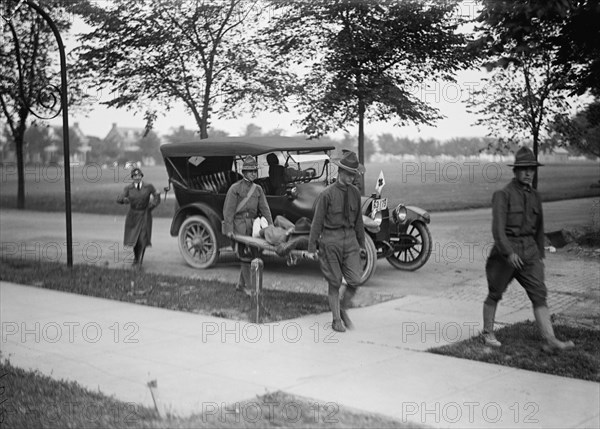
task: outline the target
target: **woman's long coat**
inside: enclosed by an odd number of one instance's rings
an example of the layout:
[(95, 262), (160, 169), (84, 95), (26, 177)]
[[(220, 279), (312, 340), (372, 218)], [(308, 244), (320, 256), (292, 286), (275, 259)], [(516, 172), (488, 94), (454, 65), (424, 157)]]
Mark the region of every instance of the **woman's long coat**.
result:
[(151, 212), (160, 202), (160, 195), (152, 184), (142, 183), (141, 189), (137, 189), (133, 183), (124, 188), (123, 192), (118, 196), (117, 201), (120, 205), (129, 203), (129, 210), (126, 217), (124, 236), (124, 246), (135, 246), (139, 239), (141, 245), (145, 247), (151, 246), (152, 222), (152, 216)]

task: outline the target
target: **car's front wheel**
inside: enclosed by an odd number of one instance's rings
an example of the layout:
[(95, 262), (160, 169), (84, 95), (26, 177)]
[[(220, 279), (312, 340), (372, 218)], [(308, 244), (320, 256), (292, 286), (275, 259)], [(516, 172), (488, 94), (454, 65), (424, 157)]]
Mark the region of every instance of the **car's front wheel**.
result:
[(206, 217), (198, 215), (194, 215), (187, 218), (180, 227), (179, 234), (179, 248), (182, 255), (186, 262), (194, 268), (205, 269), (210, 267), (216, 263), (219, 253), (217, 237), (213, 227)]
[(426, 224), (422, 222), (418, 221), (408, 226), (407, 231), (399, 235), (392, 243), (394, 247), (393, 253), (386, 258), (396, 269), (408, 271), (414, 271), (422, 267), (428, 260), (432, 251), (432, 243), (431, 234)]

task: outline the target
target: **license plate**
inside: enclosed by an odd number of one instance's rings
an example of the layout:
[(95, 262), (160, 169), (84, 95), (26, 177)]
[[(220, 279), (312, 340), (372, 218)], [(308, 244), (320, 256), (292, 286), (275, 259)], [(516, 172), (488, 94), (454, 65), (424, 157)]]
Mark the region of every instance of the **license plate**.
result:
[(387, 198), (382, 198), (384, 199), (374, 199), (372, 203), (372, 212), (374, 213), (387, 209)]

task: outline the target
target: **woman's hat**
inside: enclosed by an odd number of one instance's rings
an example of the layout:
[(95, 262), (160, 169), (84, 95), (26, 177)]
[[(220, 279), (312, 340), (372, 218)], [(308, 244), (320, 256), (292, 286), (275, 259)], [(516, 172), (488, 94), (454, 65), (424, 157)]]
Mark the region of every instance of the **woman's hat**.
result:
[(514, 164), (508, 164), (509, 167), (513, 167), (517, 168), (522, 167), (533, 167), (544, 166), (537, 161), (535, 156), (531, 150), (527, 147), (523, 146), (517, 152), (515, 156), (515, 160)]
[(344, 150), (342, 153), (342, 157), (338, 159), (332, 159), (332, 162), (339, 167), (349, 172), (356, 174), (360, 174), (364, 173), (365, 169), (359, 162), (356, 154), (352, 151)]
[(292, 231), (292, 234), (298, 235), (299, 234), (309, 234), (311, 229), (311, 220), (306, 217), (301, 217), (301, 218), (297, 220)]
[(139, 173), (142, 177), (144, 176), (140, 168), (134, 168), (131, 172), (131, 176), (133, 179), (133, 176)]
[(242, 171), (254, 171), (258, 170), (258, 165), (256, 160), (252, 156), (248, 155), (244, 160), (243, 162)]

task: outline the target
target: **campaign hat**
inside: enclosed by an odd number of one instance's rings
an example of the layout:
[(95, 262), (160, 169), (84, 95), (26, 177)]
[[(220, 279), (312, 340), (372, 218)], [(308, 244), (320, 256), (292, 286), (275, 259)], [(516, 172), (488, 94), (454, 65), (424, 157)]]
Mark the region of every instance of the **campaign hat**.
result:
[(254, 157), (253, 157), (249, 155), (247, 156), (246, 156), (243, 162), (242, 169), (242, 171), (254, 171), (258, 170), (258, 164)]
[(364, 171), (364, 167), (360, 164), (357, 156), (355, 152), (347, 150), (343, 150), (341, 158), (332, 159), (332, 162), (339, 167), (345, 170), (354, 174), (362, 174)]
[(509, 167), (519, 168), (524, 167), (533, 167), (544, 166), (537, 161), (535, 156), (533, 152), (528, 147), (524, 146), (519, 149), (515, 155), (515, 160), (513, 164), (508, 164)]
[(291, 233), (297, 235), (302, 234), (309, 234), (311, 229), (311, 220), (306, 217), (301, 217), (301, 218), (297, 220)]

